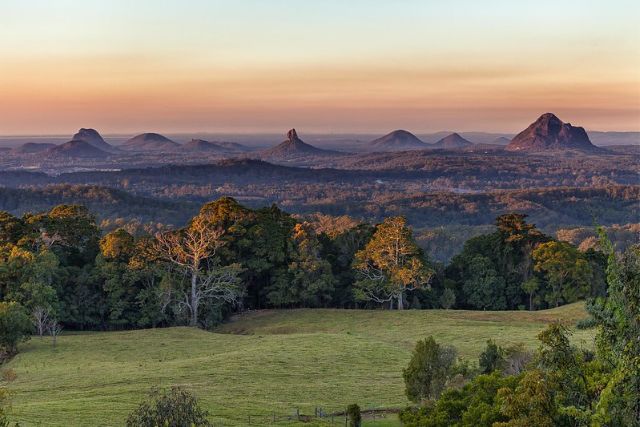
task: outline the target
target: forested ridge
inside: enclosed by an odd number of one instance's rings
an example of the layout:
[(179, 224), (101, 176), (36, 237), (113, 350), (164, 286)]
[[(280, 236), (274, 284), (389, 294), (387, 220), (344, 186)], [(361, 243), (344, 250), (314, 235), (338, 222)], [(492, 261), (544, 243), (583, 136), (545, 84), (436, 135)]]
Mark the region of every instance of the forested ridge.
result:
[(560, 227), (622, 224), (635, 223), (640, 215), (640, 186), (614, 185), (590, 188), (561, 187), (525, 190), (501, 190), (484, 193), (463, 194), (441, 191), (437, 192), (389, 190), (372, 188), (368, 190), (345, 187), (336, 183), (334, 187), (311, 184), (300, 187), (296, 185), (279, 187), (260, 196), (260, 189), (245, 184), (236, 191), (227, 185), (213, 190), (210, 186), (202, 195), (194, 196), (194, 186), (185, 194), (172, 192), (173, 187), (157, 192), (148, 193), (94, 185), (74, 185), (66, 184), (18, 188), (0, 188), (0, 208), (15, 214), (43, 210), (59, 204), (84, 204), (102, 220), (136, 220), (140, 222), (158, 222), (170, 225), (183, 225), (198, 209), (198, 205), (205, 202), (209, 193), (220, 194), (227, 190), (248, 206), (256, 208), (276, 203), (292, 213), (301, 214), (321, 213), (335, 216), (348, 215), (362, 220), (374, 222), (389, 216), (404, 215), (411, 225), (418, 228), (458, 225), (477, 226), (492, 224), (495, 216), (514, 211), (526, 213), (538, 227), (552, 234)]

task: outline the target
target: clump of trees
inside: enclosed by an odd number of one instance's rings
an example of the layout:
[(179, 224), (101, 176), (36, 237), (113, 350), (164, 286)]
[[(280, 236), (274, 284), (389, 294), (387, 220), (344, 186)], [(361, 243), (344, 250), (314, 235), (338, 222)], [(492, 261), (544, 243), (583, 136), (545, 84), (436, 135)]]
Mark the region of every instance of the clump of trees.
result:
[[(404, 373), (408, 396), (421, 406), (406, 409), (400, 415), (405, 426), (494, 426), (498, 427), (594, 425), (603, 426), (636, 426), (640, 425), (640, 333), (640, 246), (634, 246), (621, 255), (616, 255), (605, 237), (601, 236), (602, 243), (608, 254), (607, 273), (607, 295), (591, 299), (588, 309), (598, 326), (596, 353), (577, 347), (570, 342), (570, 331), (559, 323), (552, 324), (538, 335), (540, 345), (533, 358), (517, 346), (504, 349), (491, 340), (480, 356), (478, 372), (466, 371), (464, 385), (450, 381), (451, 375), (437, 365), (439, 345), (431, 339), (419, 342), (409, 366)], [(438, 377), (437, 386), (434, 390), (434, 377)], [(439, 384), (447, 384), (442, 390)]]
[(606, 258), (603, 254), (592, 249), (582, 252), (569, 243), (556, 241), (540, 232), (534, 225), (526, 222), (526, 215), (513, 213), (500, 216), (496, 221), (497, 231), (472, 238), (466, 242), (461, 253), (455, 256), (445, 270), (444, 277), (446, 287), (455, 291), (457, 308), (492, 310), (521, 309), (526, 308), (530, 310), (552, 307), (604, 294), (605, 286), (603, 274)]

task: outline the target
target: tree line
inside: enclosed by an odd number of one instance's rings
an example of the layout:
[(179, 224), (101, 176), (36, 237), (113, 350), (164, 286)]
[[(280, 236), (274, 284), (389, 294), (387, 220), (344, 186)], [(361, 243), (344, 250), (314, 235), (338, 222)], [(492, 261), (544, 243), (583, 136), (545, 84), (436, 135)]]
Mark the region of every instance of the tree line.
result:
[[(607, 258), (595, 248), (582, 253), (575, 246), (544, 235), (521, 214), (507, 214), (496, 218), (497, 231), (469, 239), (447, 267), (429, 259), (415, 241), (412, 230), (403, 217), (389, 217), (377, 225), (345, 221), (343, 217), (320, 225), (295, 218), (275, 206), (256, 209), (248, 208), (227, 197), (205, 204), (184, 228), (134, 235), (120, 228), (103, 235), (89, 209), (79, 205), (60, 205), (48, 211), (19, 217), (0, 212), (0, 323), (4, 317), (19, 319), (25, 330), (34, 328), (39, 335), (63, 328), (78, 330), (104, 330), (182, 325), (212, 327), (234, 312), (249, 309), (317, 307), (356, 308), (451, 308), (489, 310), (550, 308), (605, 293), (604, 270)], [(16, 341), (13, 337), (5, 347), (15, 348)]]

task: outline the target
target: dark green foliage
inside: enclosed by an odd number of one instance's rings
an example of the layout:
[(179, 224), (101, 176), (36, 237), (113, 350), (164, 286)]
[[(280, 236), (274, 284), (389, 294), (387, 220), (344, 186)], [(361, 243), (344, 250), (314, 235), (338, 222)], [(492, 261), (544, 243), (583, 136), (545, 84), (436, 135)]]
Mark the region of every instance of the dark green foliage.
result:
[(126, 427), (206, 427), (212, 425), (207, 419), (208, 413), (200, 408), (194, 395), (188, 391), (178, 387), (172, 387), (169, 391), (165, 390), (151, 389), (148, 400), (140, 404), (140, 406), (130, 414), (126, 421)]
[(604, 425), (623, 425), (636, 426), (640, 425), (640, 356), (640, 294), (640, 245), (631, 246), (621, 257), (615, 254), (607, 237), (601, 232), (601, 241), (608, 256), (607, 278), (609, 295), (605, 298), (597, 298), (588, 308), (600, 327), (596, 341), (597, 345), (597, 354), (607, 366), (611, 367), (611, 373), (597, 401), (595, 420)]
[(18, 343), (29, 338), (32, 331), (32, 324), (25, 309), (19, 303), (13, 302), (0, 302), (0, 353), (4, 352), (10, 355), (16, 353)]
[(401, 412), (400, 419), (406, 427), (448, 427), (452, 426), (479, 427), (491, 427), (496, 422), (509, 419), (502, 414), (500, 404), (497, 399), (497, 392), (501, 389), (514, 389), (518, 381), (518, 377), (502, 377), (498, 371), (487, 375), (479, 375), (460, 389), (449, 389), (444, 392), (437, 401), (428, 403), (418, 409), (408, 408)]
[(493, 340), (488, 340), (487, 345), (484, 351), (480, 354), (479, 359), (479, 366), (483, 374), (487, 374), (492, 372), (498, 370), (502, 369), (505, 363), (504, 354), (503, 349), (496, 344)]
[(349, 427), (361, 427), (362, 423), (362, 419), (360, 407), (356, 404), (352, 404), (347, 407), (346, 413), (348, 418)]
[(442, 346), (436, 343), (432, 336), (417, 342), (408, 366), (403, 372), (405, 384), (405, 392), (408, 398), (414, 402), (419, 402), (437, 398), (444, 388), (447, 381), (453, 372), (457, 356), (454, 348), (449, 346)]
[(468, 272), (468, 276), (463, 284), (463, 291), (466, 296), (466, 303), (473, 308), (478, 309), (503, 310), (507, 309), (506, 292), (506, 286), (504, 277), (500, 276), (493, 267), (491, 260), (489, 258), (477, 255), (470, 260), (467, 266)]
[(590, 329), (596, 327), (598, 324), (597, 320), (593, 317), (586, 317), (588, 318), (581, 319), (576, 322), (576, 328), (579, 329)]

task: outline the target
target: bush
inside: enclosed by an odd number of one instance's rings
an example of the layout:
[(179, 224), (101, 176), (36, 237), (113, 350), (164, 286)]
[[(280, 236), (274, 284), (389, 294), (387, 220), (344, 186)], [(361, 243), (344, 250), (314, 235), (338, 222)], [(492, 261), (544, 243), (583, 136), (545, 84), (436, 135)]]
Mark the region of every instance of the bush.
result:
[(349, 422), (349, 427), (361, 427), (362, 421), (361, 412), (360, 407), (356, 404), (352, 404), (347, 407), (347, 415)]
[(406, 389), (406, 394), (409, 399), (414, 402), (419, 402), (429, 399), (437, 398), (444, 388), (453, 371), (457, 357), (457, 353), (454, 347), (448, 346), (441, 346), (435, 342), (432, 336), (424, 340), (418, 341), (408, 366), (403, 372)]
[(449, 288), (446, 288), (440, 298), (440, 304), (443, 309), (448, 309), (452, 308), (455, 304), (456, 300), (456, 296), (454, 290)]
[(29, 338), (32, 331), (32, 324), (24, 308), (18, 302), (0, 302), (0, 347), (5, 353), (5, 357), (10, 357), (17, 352), (17, 344)]
[(17, 375), (14, 369), (8, 368), (3, 370), (2, 369), (1, 377), (3, 382), (14, 382), (17, 377)]
[(584, 318), (577, 321), (576, 324), (576, 328), (579, 329), (590, 329), (596, 327), (598, 323), (597, 323), (596, 319), (592, 317), (587, 317), (589, 318)]
[(503, 352), (502, 348), (497, 345), (492, 339), (487, 341), (487, 345), (484, 351), (480, 354), (479, 361), (479, 366), (483, 374), (487, 374), (492, 372), (496, 370), (502, 369), (504, 362)]
[(126, 423), (126, 427), (207, 427), (212, 425), (207, 419), (208, 413), (200, 408), (195, 397), (189, 392), (179, 387), (172, 387), (169, 391), (153, 388), (150, 393), (148, 400), (140, 404), (141, 405), (128, 416)]

